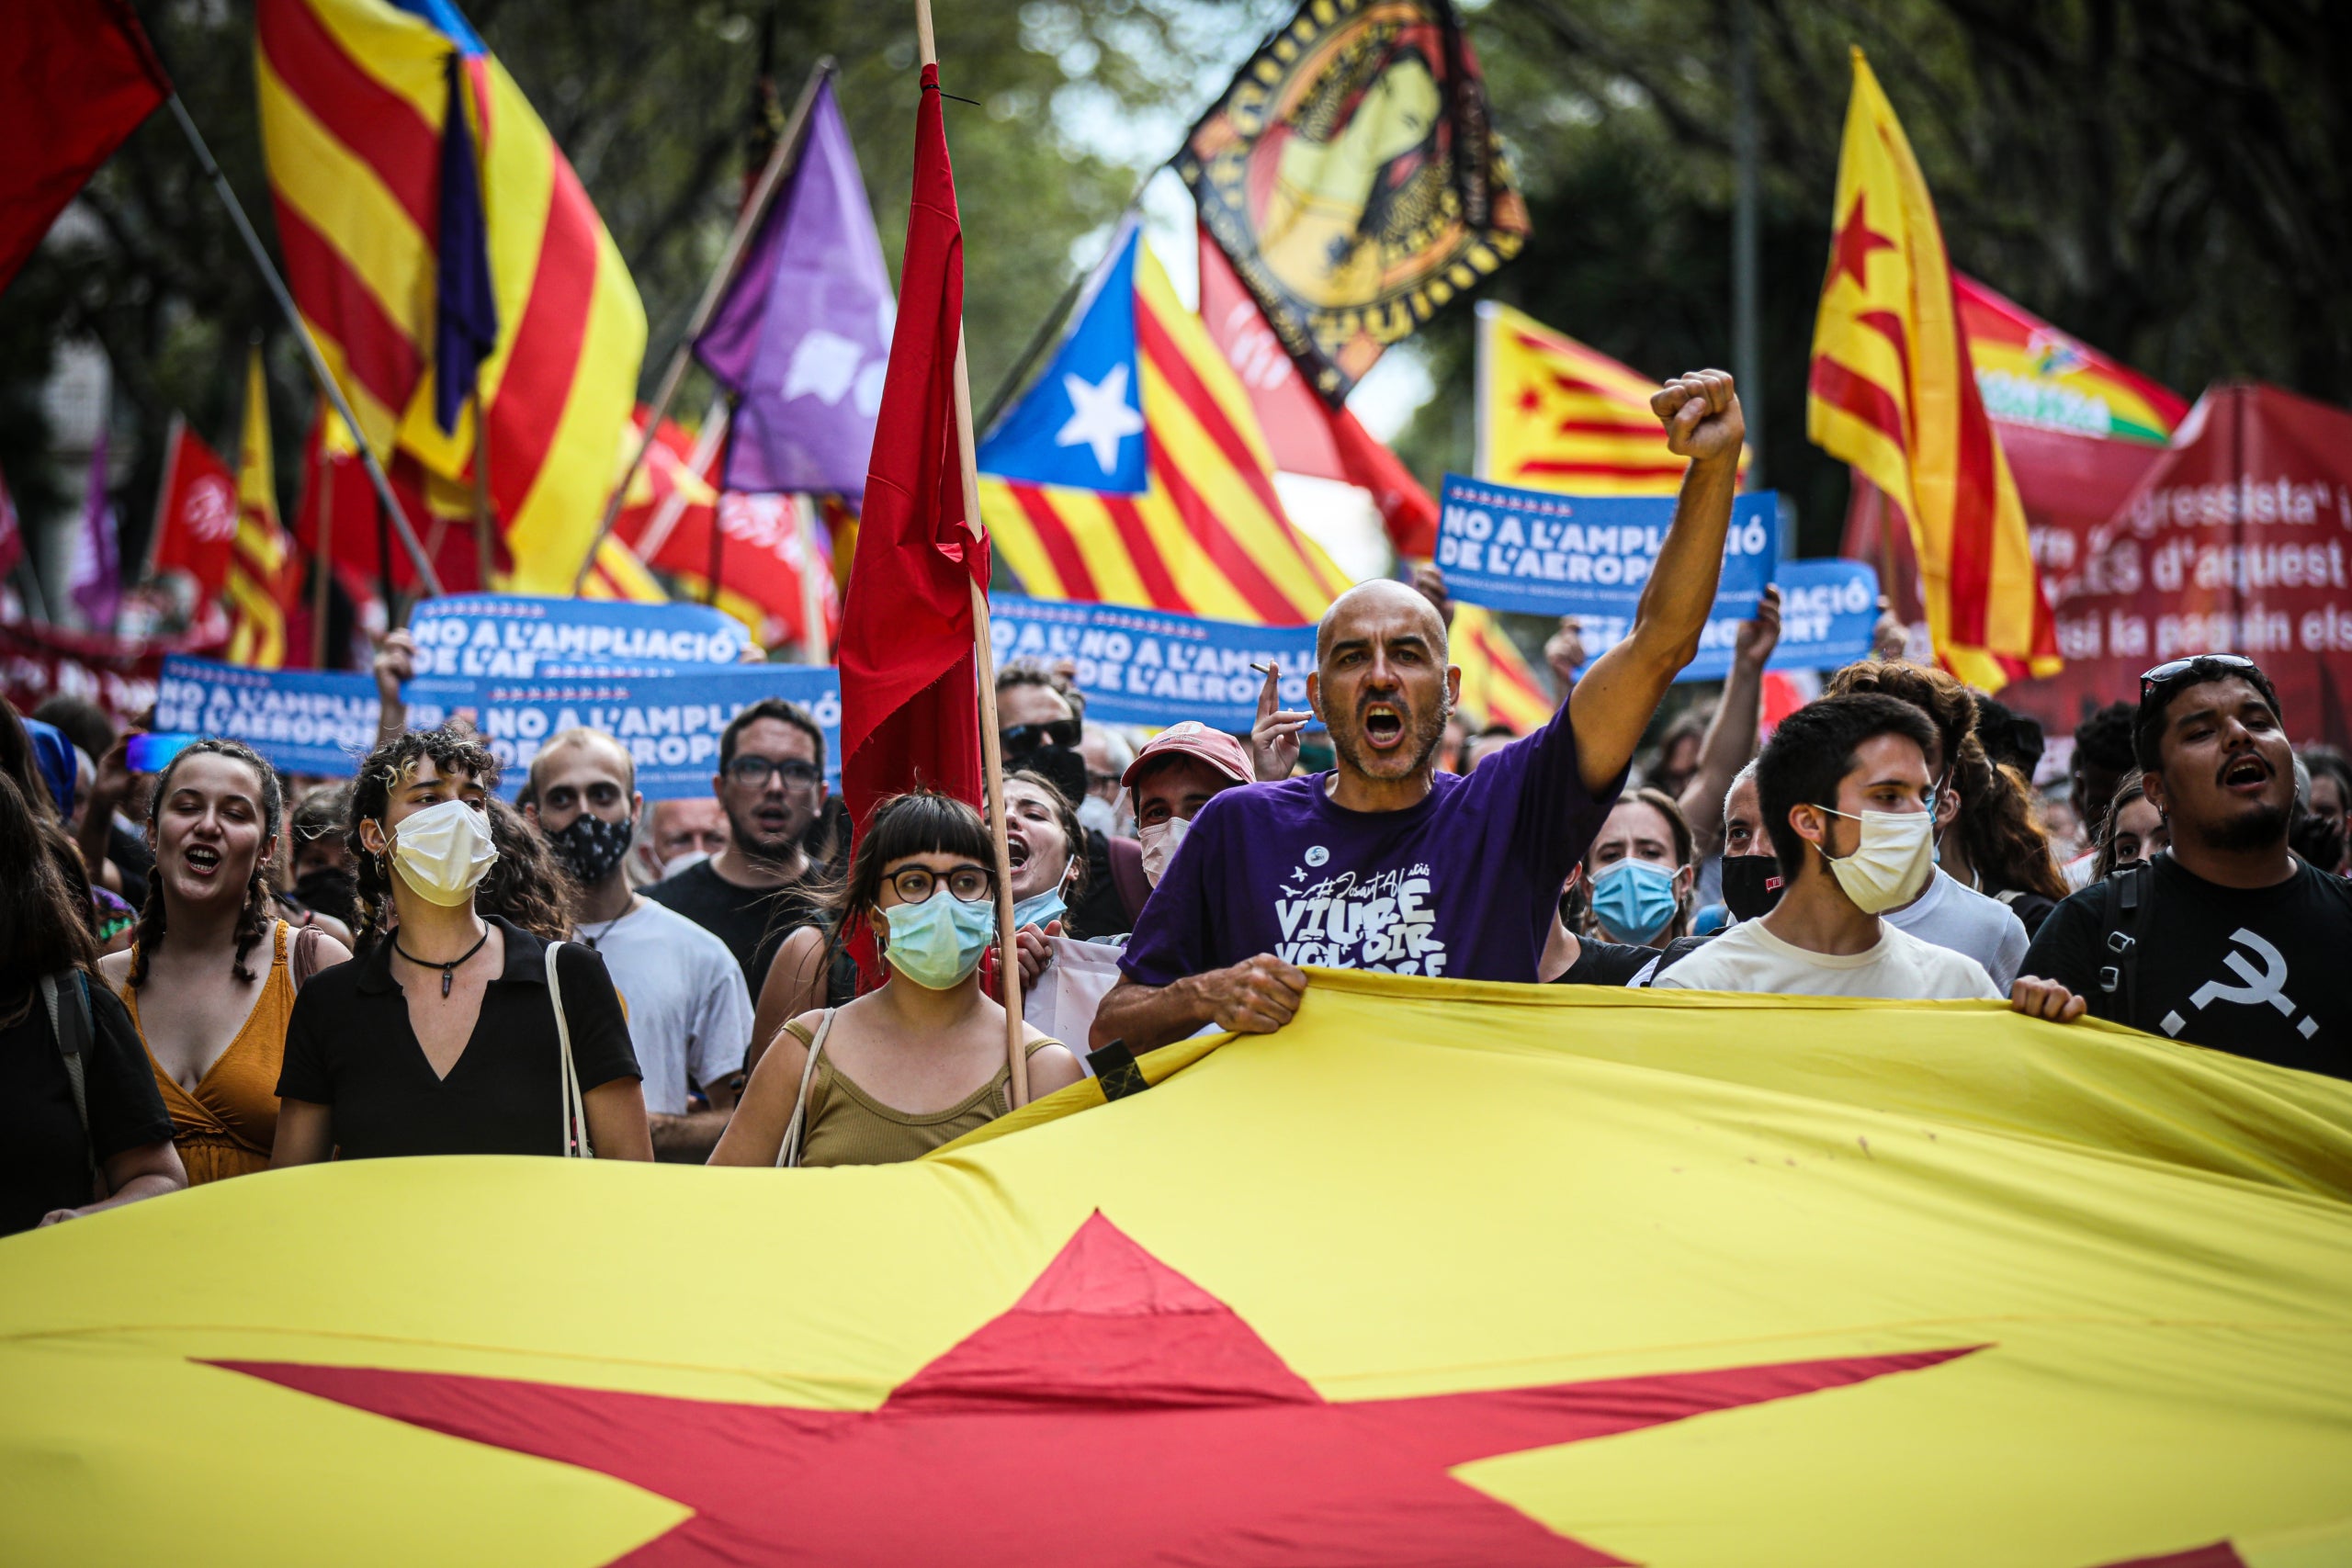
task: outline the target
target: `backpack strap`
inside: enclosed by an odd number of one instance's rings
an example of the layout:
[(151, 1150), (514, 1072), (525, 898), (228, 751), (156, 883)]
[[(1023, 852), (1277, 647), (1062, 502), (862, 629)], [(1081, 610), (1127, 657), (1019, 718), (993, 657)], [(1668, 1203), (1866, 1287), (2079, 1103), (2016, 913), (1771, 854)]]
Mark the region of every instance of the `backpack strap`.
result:
[(39, 984), (51, 1030), (68, 1077), (73, 1100), (83, 1132), (95, 1190), (103, 1197), (103, 1177), (91, 1137), (86, 1089), (86, 1057), (94, 1046), (95, 1030), (85, 976), (77, 968), (42, 976)]
[(2137, 1028), (2136, 987), (2138, 933), (2153, 887), (2153, 861), (2142, 861), (2110, 874), (2103, 885), (2103, 950), (2113, 960), (2098, 971), (2098, 980), (2101, 992), (2111, 998), (2120, 995), (2122, 1010), (2113, 1020)]

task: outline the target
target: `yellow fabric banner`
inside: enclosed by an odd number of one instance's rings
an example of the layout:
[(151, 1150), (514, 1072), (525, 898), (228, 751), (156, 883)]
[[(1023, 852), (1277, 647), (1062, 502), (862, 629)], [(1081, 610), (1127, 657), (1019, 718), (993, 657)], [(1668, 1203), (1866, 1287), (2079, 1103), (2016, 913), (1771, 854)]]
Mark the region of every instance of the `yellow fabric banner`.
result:
[(1187, 1042), (1143, 1059), (1151, 1088), (1108, 1103), (1090, 1080), (912, 1166), (786, 1173), (481, 1158), (347, 1164), (239, 1179), (0, 1242), (0, 1558), (9, 1562), (1506, 1563), (2098, 1565), (2135, 1562), (2296, 1568), (2352, 1559), (2352, 1088), (2095, 1024), (2040, 1025), (1983, 1002), (1901, 1005), (1492, 985), (1317, 972), (1295, 1023), (1277, 1036)]

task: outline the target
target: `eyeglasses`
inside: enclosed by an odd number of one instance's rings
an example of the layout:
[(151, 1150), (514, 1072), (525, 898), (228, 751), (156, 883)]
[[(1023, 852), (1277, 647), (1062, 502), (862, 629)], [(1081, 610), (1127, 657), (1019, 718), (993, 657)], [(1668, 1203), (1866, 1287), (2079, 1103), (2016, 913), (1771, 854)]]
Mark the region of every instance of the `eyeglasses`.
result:
[(727, 772), (731, 782), (749, 786), (764, 788), (773, 774), (780, 774), (786, 787), (814, 785), (822, 776), (815, 764), (797, 759), (777, 760), (749, 753), (737, 755), (728, 765)]
[(2192, 656), (2165, 662), (2143, 671), (2141, 677), (2141, 700), (2144, 703), (2154, 692), (2190, 672), (2199, 665), (2216, 666), (2223, 670), (2259, 675), (2259, 669), (2254, 660), (2245, 656), (2230, 653), (2216, 653)]
[(996, 874), (989, 868), (966, 863), (943, 874), (920, 865), (904, 867), (888, 878), (904, 903), (918, 904), (927, 901), (940, 883), (944, 880), (952, 897), (964, 903), (982, 902), (994, 897)]
[(1082, 723), (1078, 718), (1047, 723), (1017, 725), (1001, 729), (1000, 735), (1002, 752), (1007, 757), (1022, 756), (1048, 745), (1073, 748), (1079, 744), (1082, 736)]

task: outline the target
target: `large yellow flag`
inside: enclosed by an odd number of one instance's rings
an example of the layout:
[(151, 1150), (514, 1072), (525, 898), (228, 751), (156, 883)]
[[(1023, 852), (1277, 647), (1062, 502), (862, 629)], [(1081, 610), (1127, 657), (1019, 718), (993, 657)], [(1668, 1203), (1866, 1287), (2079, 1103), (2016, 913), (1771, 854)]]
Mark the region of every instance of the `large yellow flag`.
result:
[(236, 1179), (0, 1242), (0, 1559), (12, 1562), (1491, 1564), (2307, 1567), (2352, 1560), (2352, 1088), (2097, 1024), (2033, 1024), (1986, 1002), (1906, 1005), (1496, 985), (1317, 972), (1295, 1024), (1273, 1036), (1191, 1041), (1150, 1055), (1111, 1103), (1088, 1081), (914, 1165), (790, 1172), (492, 1158), (355, 1162)]
[(285, 604), (293, 566), (291, 547), (278, 515), (263, 360), (258, 345), (249, 349), (244, 411), (237, 474), (237, 520), (223, 587), (232, 620), (225, 656), (231, 663), (267, 669), (280, 668), (285, 662)]
[(2052, 616), (2031, 558), (2026, 518), (1999, 440), (1984, 410), (1960, 319), (1951, 270), (1930, 194), (1904, 131), (1859, 47), (1833, 209), (1835, 233), (1816, 323), (1807, 402), (1808, 436), (1873, 482), (1908, 523), (1919, 564), (1932, 642), (1938, 657), (1961, 679), (1991, 691), (2019, 676), (2053, 673), (2060, 666)]

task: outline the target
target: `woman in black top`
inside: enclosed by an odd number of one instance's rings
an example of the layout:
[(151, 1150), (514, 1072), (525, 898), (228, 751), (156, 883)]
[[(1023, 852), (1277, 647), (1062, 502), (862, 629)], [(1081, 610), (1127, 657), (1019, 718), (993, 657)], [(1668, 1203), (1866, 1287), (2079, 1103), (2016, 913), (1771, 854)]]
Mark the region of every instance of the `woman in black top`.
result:
[[(545, 942), (519, 926), (478, 912), (475, 892), (496, 856), (483, 804), (498, 773), (495, 759), (468, 731), (445, 728), (398, 735), (368, 757), (354, 788), (349, 839), (357, 863), (363, 946), (380, 923), (387, 898), (397, 921), (360, 959), (317, 975), (298, 997), (288, 1029), (273, 1166), (406, 1154), (564, 1154), (567, 1144), (555, 1003), (546, 986)], [(585, 947), (563, 946), (557, 971), (591, 1145), (598, 1157), (650, 1160), (650, 1139), (625, 1015), (600, 957)]]
[[(96, 944), (20, 788), (0, 770), (0, 1235), (22, 1231), (184, 1188), (186, 1172), (173, 1142), (173, 1125), (119, 998), (95, 977)], [(83, 1073), (81, 1107), (40, 984), (44, 975), (55, 978), (60, 1024), (79, 1033), (76, 1018), (85, 1005), (91, 1028), (81, 1046)], [(103, 1186), (94, 1190), (94, 1164)]]

